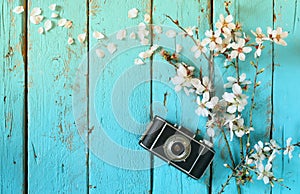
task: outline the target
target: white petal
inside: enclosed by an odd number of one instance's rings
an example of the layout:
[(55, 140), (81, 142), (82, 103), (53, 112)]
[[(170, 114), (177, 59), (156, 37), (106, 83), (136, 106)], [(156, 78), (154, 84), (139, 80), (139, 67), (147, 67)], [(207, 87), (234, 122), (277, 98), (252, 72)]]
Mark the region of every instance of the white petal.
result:
[(143, 45), (148, 45), (149, 43), (149, 39), (145, 38), (143, 39), (142, 39), (140, 43)]
[(171, 79), (171, 80), (174, 85), (180, 85), (181, 84), (186, 80), (182, 77), (176, 76), (172, 78)]
[(74, 43), (74, 39), (71, 37), (69, 37), (68, 40), (68, 44), (71, 45)]
[(36, 16), (30, 16), (30, 22), (34, 24), (40, 24), (44, 17), (40, 15)]
[(144, 16), (144, 22), (149, 23), (150, 21), (150, 15), (146, 13)]
[(222, 97), (223, 97), (224, 100), (231, 103), (235, 102), (234, 99), (235, 95), (234, 97), (234, 94), (226, 92), (225, 92)]
[(121, 30), (117, 33), (116, 38), (119, 40), (123, 40), (126, 36), (126, 30)]
[(79, 34), (78, 36), (78, 40), (80, 43), (84, 43), (86, 39), (86, 33), (82, 33), (84, 34)]
[(14, 13), (21, 14), (23, 11), (24, 13), (24, 7), (22, 6), (18, 6), (14, 8), (13, 11)]
[(130, 39), (136, 39), (136, 34), (133, 32), (129, 35)]
[(239, 56), (239, 60), (244, 61), (245, 59), (245, 54), (244, 53), (240, 53), (238, 56)]
[(111, 43), (110, 42), (107, 46), (108, 51), (112, 54), (117, 50), (117, 48), (115, 44)]
[(242, 82), (246, 79), (246, 75), (247, 74), (243, 73), (239, 76), (239, 81)]
[(104, 58), (105, 56), (105, 55), (104, 51), (100, 49), (96, 49), (96, 55), (101, 58)]
[(175, 91), (178, 92), (182, 89), (182, 86), (180, 85), (176, 85), (175, 87)]
[(128, 13), (128, 18), (133, 18), (137, 17), (138, 13), (138, 10), (135, 8), (133, 8), (129, 10)]
[(56, 10), (56, 6), (58, 5), (55, 4), (51, 4), (49, 7), (50, 10), (55, 11)]
[(237, 84), (233, 84), (232, 89), (233, 93), (236, 95), (242, 94), (242, 88)]
[(44, 22), (45, 31), (49, 31), (52, 27), (52, 21), (50, 20), (46, 20), (45, 24)]
[(105, 37), (101, 32), (95, 31), (93, 33), (93, 37), (98, 40), (105, 38)]
[(242, 137), (244, 135), (244, 131), (240, 130), (236, 130), (238, 131), (235, 131), (235, 135), (238, 137)]
[(73, 24), (72, 21), (67, 21), (64, 26), (64, 27), (69, 29), (70, 28), (71, 28)]
[(236, 112), (236, 106), (234, 105), (232, 105), (227, 108), (227, 112), (232, 114)]
[(41, 8), (37, 7), (36, 7), (32, 9), (30, 16), (36, 16), (40, 15), (42, 11), (41, 12)]
[(244, 53), (248, 53), (252, 51), (252, 48), (250, 47), (244, 47), (243, 50)]
[(202, 100), (202, 103), (204, 103), (208, 102), (210, 97), (209, 92), (204, 92)]
[(168, 38), (172, 38), (176, 37), (176, 32), (173, 30), (168, 30), (166, 33), (166, 35)]
[(63, 18), (59, 20), (57, 25), (61, 27), (65, 25), (67, 21), (65, 18)]
[(138, 27), (140, 31), (147, 29), (146, 28), (146, 24), (142, 22), (140, 23), (139, 23)]
[(292, 139), (290, 136), (286, 141), (287, 142), (287, 146), (290, 146)]
[(51, 18), (57, 18), (59, 15), (56, 13), (52, 13), (51, 16)]
[(162, 30), (161, 26), (154, 26), (154, 31), (159, 34), (163, 33), (162, 32)]
[(139, 58), (136, 58), (134, 61), (134, 62), (136, 65), (140, 65), (145, 64), (144, 61)]
[(230, 53), (231, 58), (236, 58), (238, 56), (238, 52), (235, 50)]
[(264, 183), (267, 184), (269, 183), (269, 177), (265, 176), (263, 178)]
[(39, 27), (38, 30), (38, 31), (39, 34), (43, 34), (44, 32), (44, 28), (43, 27)]

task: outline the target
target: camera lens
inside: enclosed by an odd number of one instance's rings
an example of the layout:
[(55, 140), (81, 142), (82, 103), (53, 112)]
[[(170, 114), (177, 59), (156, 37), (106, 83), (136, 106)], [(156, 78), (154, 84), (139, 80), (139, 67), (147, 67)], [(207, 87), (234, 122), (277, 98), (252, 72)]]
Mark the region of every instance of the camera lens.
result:
[(189, 139), (179, 134), (175, 134), (167, 139), (164, 145), (164, 151), (166, 155), (168, 158), (169, 159), (173, 161), (183, 161), (189, 156), (191, 149), (191, 147)]
[(180, 155), (183, 153), (184, 153), (185, 149), (184, 145), (180, 142), (176, 142), (172, 145), (171, 150), (174, 154), (179, 156)]

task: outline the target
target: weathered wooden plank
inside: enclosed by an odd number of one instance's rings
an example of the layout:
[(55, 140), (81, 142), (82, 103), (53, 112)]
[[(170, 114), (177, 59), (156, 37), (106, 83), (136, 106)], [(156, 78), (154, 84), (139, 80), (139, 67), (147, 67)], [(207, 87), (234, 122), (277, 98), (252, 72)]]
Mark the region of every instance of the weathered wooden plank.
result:
[[(73, 27), (69, 29), (57, 26), (57, 19), (50, 18), (52, 11), (47, 7), (50, 5), (49, 1), (41, 0), (36, 1), (29, 1), (29, 14), (34, 7), (41, 7), (43, 11), (42, 14), (48, 19), (51, 19), (54, 27), (48, 32), (42, 35), (37, 32), (38, 27), (42, 26), (46, 19), (39, 25), (35, 25), (29, 22), (28, 53), (28, 60), (29, 64), (28, 75), (29, 86), (28, 90), (29, 102), (29, 129), (28, 148), (29, 170), (28, 180), (29, 182), (29, 191), (32, 193), (42, 193), (46, 192), (61, 193), (84, 193), (87, 191), (86, 176), (86, 147), (83, 141), (80, 139), (72, 112), (72, 105), (73, 85), (75, 81), (75, 74), (80, 61), (87, 53), (86, 44), (82, 44), (77, 41), (77, 35), (87, 31), (86, 24), (87, 20), (85, 0), (67, 1), (60, 2), (57, 9), (61, 17), (73, 21)], [(68, 37), (73, 37), (77, 42), (73, 45), (67, 45)]]
[[(129, 38), (130, 31), (129, 26), (137, 26), (144, 18), (145, 13), (150, 14), (151, 6), (151, 2), (147, 0), (139, 1), (130, 0), (124, 1), (107, 0), (107, 1), (94, 0), (90, 2), (90, 9), (89, 13), (90, 23), (89, 33), (90, 37), (89, 76), (89, 128), (92, 129), (89, 135), (89, 187), (91, 193), (148, 193), (150, 189), (150, 154), (138, 145), (139, 138), (146, 128), (146, 124), (150, 121), (150, 67), (149, 63), (142, 66), (138, 66), (134, 65), (134, 60), (141, 51), (150, 47), (132, 48), (136, 45), (139, 45), (138, 35), (136, 33), (136, 41)], [(105, 52), (105, 57), (101, 59), (95, 55), (95, 46), (97, 42), (93, 35), (94, 31), (102, 32), (107, 38), (98, 42), (97, 47)], [(131, 19), (127, 17), (128, 11), (133, 8), (139, 9), (138, 17)], [(117, 51), (111, 55), (105, 47), (108, 43), (114, 43), (117, 47)], [(123, 40), (116, 40), (116, 32), (127, 29), (126, 38)]]
[[(252, 142), (251, 146), (253, 147), (255, 143), (260, 140), (267, 141), (269, 138), (271, 124), (272, 112), (271, 96), (272, 94), (272, 50), (270, 44), (265, 44), (266, 47), (263, 51), (263, 53), (259, 62), (259, 68), (265, 68), (264, 75), (258, 77), (258, 81), (262, 83), (257, 89), (255, 100), (256, 105), (253, 112), (253, 126), (255, 130), (252, 134), (250, 143)], [(242, 28), (245, 33), (251, 37), (252, 37), (251, 30), (255, 31), (257, 27), (261, 27), (265, 33), (268, 26), (272, 27), (273, 21), (273, 9), (272, 0), (264, 1), (255, 0), (253, 1), (231, 1), (230, 10), (236, 21), (238, 21), (242, 24)], [(223, 168), (223, 163), (231, 164), (228, 156), (224, 158), (220, 157), (223, 154), (229, 156), (226, 149), (221, 151), (220, 147), (225, 147), (224, 142), (219, 145), (219, 152), (214, 163), (213, 186), (212, 193), (219, 191), (227, 176), (230, 171)], [(252, 54), (248, 55), (245, 62), (240, 62), (239, 67), (239, 73), (246, 73), (248, 79), (254, 80), (255, 70), (249, 63), (251, 60), (254, 61), (254, 50)], [(263, 185), (264, 183), (253, 178), (254, 184), (248, 184), (242, 188), (242, 193), (249, 193), (255, 190), (261, 193), (268, 193), (271, 187)], [(225, 11), (224, 2), (222, 1), (216, 1), (214, 4), (214, 23), (218, 20), (220, 14), (227, 15)], [(226, 69), (222, 67), (223, 63), (219, 63), (221, 70), (222, 68), (224, 82), (226, 83), (226, 76), (236, 76), (235, 69)], [(234, 155), (237, 165), (240, 151), (239, 148), (239, 141), (234, 141), (230, 143), (231, 147), (234, 151)], [(251, 105), (251, 101), (249, 97), (247, 106), (244, 111), (245, 121), (248, 126), (249, 124), (249, 113)], [(235, 180), (232, 180), (230, 185), (225, 189), (225, 193), (236, 193)], [(247, 91), (246, 94), (251, 96), (253, 89), (253, 83)], [(255, 42), (254, 38), (252, 38), (251, 42)], [(218, 172), (227, 172), (221, 174)], [(244, 142), (247, 140), (244, 137)]]
[(0, 142), (0, 151), (1, 155), (0, 162), (0, 193), (22, 193), (25, 188), (24, 177), (25, 171), (24, 164), (24, 139), (25, 127), (24, 123), (25, 115), (24, 104), (25, 68), (24, 51), (26, 41), (23, 30), (25, 25), (25, 14), (15, 14), (12, 10), (17, 6), (24, 5), (24, 1), (22, 0), (16, 1), (2, 1), (0, 19), (1, 22), (0, 33), (1, 40), (0, 41), (1, 48), (0, 53), (1, 62), (0, 71), (0, 96), (1, 100), (0, 107), (0, 116), (1, 120), (0, 131), (1, 135)]
[[(300, 76), (299, 78), (300, 69), (299, 65), (300, 57), (299, 53), (300, 51), (300, 1), (275, 1), (275, 7), (274, 12), (276, 17), (275, 28), (280, 27), (289, 32), (289, 36), (286, 39), (287, 45), (286, 47), (275, 45), (274, 50), (274, 66), (275, 70), (274, 75), (274, 118), (273, 139), (276, 139), (281, 146), (286, 146), (286, 139), (290, 137), (293, 139), (292, 143), (300, 142), (299, 127), (299, 116), (298, 112), (300, 107), (298, 101), (300, 93), (298, 87), (299, 89)], [(291, 188), (291, 191), (276, 184), (273, 189), (273, 193), (297, 193), (298, 191), (300, 179), (299, 178), (299, 169), (300, 161), (298, 156), (299, 152), (296, 147), (291, 160), (289, 160), (287, 155), (278, 155), (277, 159), (274, 163), (274, 174), (278, 177), (284, 178), (283, 184)]]
[[(162, 116), (169, 121), (186, 127), (196, 132), (197, 126), (204, 126), (199, 123), (198, 124), (199, 118), (195, 113), (196, 106), (195, 101), (195, 97), (187, 97), (183, 91), (176, 93), (174, 90), (174, 85), (170, 82), (169, 78), (174, 76), (176, 72), (174, 68), (159, 56), (155, 56), (153, 63), (153, 85), (152, 94), (153, 114)], [(209, 28), (210, 9), (209, 5), (209, 1), (185, 1), (181, 0), (171, 1), (158, 1), (154, 1), (153, 21), (155, 25), (162, 25), (164, 34), (168, 29), (163, 26), (170, 26), (182, 33), (165, 15), (166, 14), (170, 16), (174, 19), (178, 19), (180, 25), (186, 28), (188, 27), (197, 26), (202, 34)], [(208, 193), (209, 189), (209, 169), (206, 173), (200, 180), (194, 180), (178, 170), (166, 164), (162, 166), (154, 168), (153, 172), (154, 176), (153, 189), (153, 193)], [(189, 47), (185, 47), (182, 52), (183, 58), (187, 56), (187, 60), (191, 62), (190, 58), (187, 55), (193, 44), (188, 38), (182, 38), (179, 34), (174, 41), (174, 39), (168, 39), (165, 37), (154, 40), (154, 44), (165, 44), (161, 46), (170, 46), (166, 49), (173, 49), (173, 53), (176, 43), (182, 44), (187, 41), (190, 41)], [(195, 64), (189, 64), (195, 66), (199, 69), (200, 66), (206, 66), (206, 64), (197, 60), (191, 60), (196, 61)], [(156, 157), (154, 161), (154, 166), (155, 166), (162, 161)], [(205, 133), (205, 129), (201, 128), (201, 133)], [(164, 38), (167, 40), (162, 40)]]

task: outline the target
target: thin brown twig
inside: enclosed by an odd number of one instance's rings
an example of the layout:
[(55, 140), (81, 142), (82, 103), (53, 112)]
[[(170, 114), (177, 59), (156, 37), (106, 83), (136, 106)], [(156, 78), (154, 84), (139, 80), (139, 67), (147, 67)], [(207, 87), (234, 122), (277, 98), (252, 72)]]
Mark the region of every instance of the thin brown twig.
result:
[(224, 137), (225, 142), (228, 150), (231, 162), (233, 167), (235, 168), (236, 167), (235, 164), (232, 152), (227, 138), (225, 132), (223, 128), (221, 128), (221, 131)]
[[(171, 16), (167, 15), (164, 15), (168, 18), (180, 29), (189, 37), (190, 37), (197, 47), (198, 45), (198, 44), (194, 37), (192, 35), (188, 34), (186, 30), (181, 26), (179, 24), (178, 20), (174, 20)], [(204, 53), (202, 53), (205, 59), (209, 62), (210, 62), (210, 61), (206, 54)]]
[[(249, 117), (249, 123), (250, 127), (253, 127), (253, 112), (255, 105), (255, 97), (256, 89), (257, 85), (256, 85), (258, 73), (258, 63), (256, 60), (255, 66), (254, 64), (256, 71), (254, 79), (253, 87), (253, 91), (251, 99), (251, 106), (249, 115), (250, 119)], [(248, 152), (250, 147), (250, 131), (247, 135), (247, 141), (246, 148), (246, 152)]]

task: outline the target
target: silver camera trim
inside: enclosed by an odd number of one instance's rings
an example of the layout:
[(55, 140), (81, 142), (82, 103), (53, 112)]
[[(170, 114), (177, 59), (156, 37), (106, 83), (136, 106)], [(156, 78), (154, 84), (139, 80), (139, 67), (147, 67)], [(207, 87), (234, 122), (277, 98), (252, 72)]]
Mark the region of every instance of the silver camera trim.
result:
[[(166, 141), (163, 146), (165, 155), (166, 155), (170, 158), (172, 158), (171, 161), (177, 161), (175, 162), (185, 161), (186, 158), (190, 155), (191, 151), (191, 147), (189, 139), (188, 139), (184, 136), (180, 134), (175, 134), (171, 136), (166, 140)], [(179, 155), (174, 154), (172, 151), (172, 146), (177, 142), (179, 142), (175, 140), (182, 140), (181, 142), (184, 147), (184, 152)]]
[[(140, 143), (141, 146), (147, 150), (160, 158), (164, 160), (169, 164), (171, 164), (182, 171), (186, 173), (190, 176), (195, 179), (200, 179), (206, 173), (204, 173), (198, 178), (194, 176), (191, 174), (190, 173), (193, 169), (203, 152), (203, 151), (205, 148), (209, 150), (214, 153), (213, 157), (205, 169), (204, 172), (206, 172), (207, 169), (211, 164), (213, 160), (215, 153), (215, 151), (208, 146), (201, 142), (196, 140), (193, 138), (187, 135), (181, 131), (177, 128), (172, 125), (165, 120), (157, 116), (156, 119), (157, 119), (165, 123), (162, 128), (160, 132), (154, 141), (149, 150), (146, 146), (142, 144), (144, 143)], [(186, 170), (182, 168), (167, 158), (158, 153), (153, 151), (153, 148), (156, 143), (167, 125), (183, 135), (184, 136), (193, 141), (197, 143), (203, 147), (203, 148), (194, 162), (189, 171)], [(151, 121), (151, 122), (148, 126), (148, 128), (144, 134), (141, 139), (143, 139), (145, 136), (149, 131), (153, 123), (153, 121)]]

